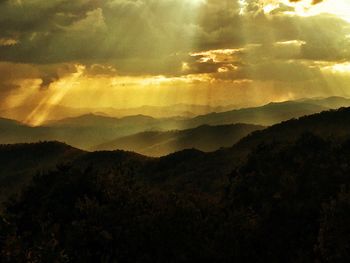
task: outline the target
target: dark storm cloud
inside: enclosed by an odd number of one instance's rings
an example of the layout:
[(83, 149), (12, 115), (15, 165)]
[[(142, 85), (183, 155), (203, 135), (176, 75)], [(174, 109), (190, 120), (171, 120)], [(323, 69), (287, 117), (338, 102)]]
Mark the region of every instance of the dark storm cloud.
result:
[[(0, 39), (13, 39), (17, 44), (0, 46), (0, 60), (5, 61), (41, 65), (37, 76), (42, 79), (42, 87), (47, 87), (61, 76), (58, 71), (47, 65), (58, 65), (80, 63), (87, 65), (86, 74), (97, 75), (112, 75), (117, 73), (132, 75), (156, 74), (171, 75), (206, 73), (218, 73), (220, 68), (227, 68), (233, 79), (246, 78), (249, 70), (253, 72), (249, 78), (263, 79), (269, 69), (276, 73), (269, 78), (284, 79), (292, 78), (301, 79), (310, 75), (302, 76), (287, 60), (315, 60), (342, 61), (350, 59), (349, 40), (350, 29), (349, 24), (339, 18), (329, 15), (320, 15), (313, 17), (303, 17), (282, 15), (291, 8), (282, 5), (271, 15), (263, 14), (259, 0), (248, 1), (244, 15), (240, 12), (242, 7), (237, 0), (209, 0), (205, 1), (179, 0), (72, 0), (34, 0), (20, 1), (0, 0)], [(245, 48), (251, 45), (256, 46), (237, 55), (236, 61), (223, 61), (217, 62), (209, 60), (205, 63), (198, 63), (199, 57), (190, 57), (188, 53), (215, 49), (234, 48)], [(299, 47), (292, 44), (276, 45), (277, 42), (300, 41)], [(187, 61), (189, 68), (186, 72), (182, 70), (182, 63)], [(310, 71), (300, 63), (300, 70)], [(315, 5), (322, 1), (314, 1)]]
[(49, 88), (50, 84), (51, 84), (60, 79), (64, 77), (77, 72), (77, 69), (75, 65), (71, 64), (61, 64), (59, 65), (47, 65), (49, 66), (42, 65), (38, 67), (37, 67), (40, 74), (38, 77), (42, 80), (40, 87), (41, 89), (45, 89)]
[(28, 0), (24, 1), (4, 0), (0, 4), (1, 15), (0, 18), (0, 29), (7, 31), (17, 31), (21, 33), (28, 32), (46, 31), (49, 29), (53, 29), (58, 26), (62, 26), (67, 25), (81, 19), (86, 16), (86, 11), (93, 10), (99, 6), (99, 1), (93, 0), (78, 0), (74, 1), (58, 0), (43, 1), (39, 0)]
[(38, 90), (43, 89), (47, 89), (51, 83), (61, 78), (76, 72), (76, 67), (70, 64), (52, 65), (38, 65), (24, 64), (5, 62), (0, 62), (0, 94), (7, 95), (21, 87), (21, 81), (34, 80), (38, 81)]
[(76, 1), (52, 0), (54, 1), (29, 0), (19, 4), (13, 1), (3, 2), (0, 7), (0, 28), (3, 36), (16, 37), (19, 44), (0, 48), (0, 59), (8, 61), (27, 63), (60, 63), (70, 61), (80, 61), (84, 63), (104, 63), (109, 60), (123, 70), (129, 71), (131, 67), (138, 72), (142, 72), (144, 68), (154, 72), (164, 73), (171, 68), (181, 65), (181, 58), (178, 54), (186, 54), (195, 48), (199, 50), (203, 49), (243, 45), (246, 41), (241, 33), (242, 19), (239, 15), (239, 6), (237, 1), (227, 0), (209, 0), (205, 2), (188, 0), (181, 1), (177, 0), (161, 1), (157, 0), (138, 0)]
[[(28, 65), (25, 65), (21, 64), (21, 65), (10, 63), (1, 63), (0, 61), (0, 96), (4, 97), (20, 87), (19, 81), (23, 80), (24, 79), (35, 79), (39, 76), (39, 72), (34, 68)], [(1, 107), (3, 101), (1, 102), (0, 100), (0, 105)]]

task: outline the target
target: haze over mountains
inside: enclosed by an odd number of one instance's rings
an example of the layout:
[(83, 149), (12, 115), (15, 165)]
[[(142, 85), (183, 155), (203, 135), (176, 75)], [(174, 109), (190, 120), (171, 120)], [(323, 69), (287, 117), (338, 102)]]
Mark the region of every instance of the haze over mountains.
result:
[[(37, 115), (45, 114), (47, 120), (60, 120), (60, 119), (77, 117), (82, 115), (91, 114), (120, 118), (135, 115), (144, 115), (151, 116), (155, 118), (184, 117), (192, 117), (213, 112), (220, 112), (229, 110), (238, 107), (233, 105), (215, 107), (208, 105), (175, 104), (177, 105), (165, 106), (152, 106), (146, 105), (141, 107), (121, 109), (109, 107), (99, 108), (76, 108), (59, 105), (43, 105), (38, 110)], [(13, 119), (24, 122), (28, 113), (32, 112), (38, 105), (24, 105), (14, 108), (0, 110), (0, 116), (4, 118)]]
[[(188, 149), (158, 158), (152, 158), (126, 151), (112, 151), (90, 152), (82, 151), (65, 144), (57, 142), (47, 142), (31, 144), (4, 145), (0, 147), (0, 184), (8, 190), (3, 192), (3, 198), (11, 192), (16, 191), (29, 182), (35, 171), (49, 170), (62, 163), (70, 163), (80, 169), (85, 169), (91, 166), (98, 170), (104, 172), (121, 167), (128, 167), (134, 175), (143, 180), (158, 184), (167, 189), (172, 188), (182, 191), (189, 189), (215, 193), (225, 181), (225, 176), (246, 160), (250, 153), (258, 147), (265, 145), (273, 144), (276, 149), (282, 148), (286, 145), (293, 144), (304, 134), (313, 134), (326, 140), (330, 139), (338, 143), (342, 143), (350, 138), (350, 108), (345, 108), (338, 110), (328, 111), (287, 121), (264, 129), (256, 126), (258, 130), (243, 138), (229, 147), (207, 153), (193, 149)], [(146, 133), (132, 136), (113, 142), (121, 148), (133, 147), (130, 144), (136, 144), (138, 148), (142, 144), (137, 142), (133, 137), (142, 136), (151, 137), (156, 136), (173, 137), (174, 132), (176, 140), (193, 140), (192, 136), (196, 137), (195, 133), (200, 132), (204, 129), (211, 136), (211, 130), (216, 127), (205, 126), (188, 131), (176, 131), (162, 134)], [(252, 127), (244, 125), (218, 126), (222, 136), (229, 131), (234, 132), (249, 133)], [(149, 138), (149, 144), (153, 146), (153, 142)], [(16, 167), (18, 162), (22, 163), (20, 167)], [(184, 138), (175, 135), (184, 134)], [(235, 142), (236, 138), (232, 136), (231, 140)], [(222, 139), (224, 144), (228, 141)], [(121, 145), (124, 139), (125, 145)]]
[[(191, 118), (200, 115), (204, 115), (215, 112), (217, 113), (245, 108), (248, 108), (237, 105), (217, 106), (216, 107), (208, 105), (174, 104), (176, 105), (164, 106), (150, 106), (146, 105), (141, 107), (133, 108), (121, 109), (109, 107), (110, 108), (75, 108), (58, 105), (41, 105), (41, 106), (36, 114), (38, 115), (45, 114), (48, 121), (58, 120), (68, 118), (78, 117), (83, 115), (92, 114), (103, 116), (107, 116), (119, 118), (135, 115), (143, 115), (150, 116), (154, 118), (167, 118), (176, 117)], [(298, 102), (302, 102), (315, 105), (322, 106), (326, 108), (336, 108), (350, 106), (350, 99), (333, 96), (335, 97), (323, 98), (312, 98), (295, 100)], [(21, 122), (25, 122), (26, 116), (34, 110), (38, 105), (23, 105), (15, 108), (5, 109), (0, 109), (0, 116), (4, 118), (16, 120)], [(262, 107), (260, 105), (254, 108)]]
[(136, 152), (148, 156), (163, 156), (176, 151), (193, 148), (206, 152), (214, 151), (222, 147), (228, 147), (233, 145), (239, 140), (254, 131), (265, 128), (262, 126), (243, 124), (234, 124), (230, 125), (225, 125), (215, 126), (203, 125), (196, 128), (184, 130), (176, 130), (163, 132), (153, 131), (144, 132), (116, 139), (94, 147), (92, 150), (113, 150), (117, 149)]
[[(75, 147), (87, 150), (104, 149), (123, 149), (136, 151), (151, 156), (165, 155), (180, 150), (188, 148), (197, 148), (204, 151), (211, 151), (231, 145), (240, 139), (261, 126), (269, 126), (289, 119), (320, 112), (324, 110), (346, 106), (350, 105), (350, 100), (342, 97), (329, 97), (331, 98), (309, 99), (272, 103), (259, 107), (239, 109), (221, 112), (214, 112), (189, 118), (181, 117), (159, 118), (143, 115), (136, 115), (119, 118), (98, 114), (89, 114), (53, 121), (48, 121), (40, 126), (32, 127), (19, 122), (7, 119), (0, 119), (0, 143), (4, 144), (11, 143), (19, 143), (56, 140), (64, 142)], [(244, 130), (233, 125), (229, 128), (221, 125), (231, 125), (239, 123), (247, 124)], [(197, 113), (204, 109), (198, 106)], [(223, 137), (223, 132), (226, 128), (227, 135)], [(130, 145), (126, 145), (126, 140)]]

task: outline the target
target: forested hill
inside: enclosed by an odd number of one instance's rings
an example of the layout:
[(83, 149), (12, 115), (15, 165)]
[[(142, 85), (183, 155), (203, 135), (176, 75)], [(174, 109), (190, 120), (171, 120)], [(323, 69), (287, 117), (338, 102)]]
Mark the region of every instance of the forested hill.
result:
[(350, 134), (350, 108), (341, 108), (339, 109), (326, 111), (316, 114), (306, 116), (296, 119), (292, 119), (270, 127), (266, 129), (254, 132), (241, 140), (241, 141), (232, 147), (232, 149), (251, 149), (262, 143), (277, 142), (285, 143), (294, 141), (300, 137), (300, 135), (307, 132), (312, 133), (325, 139), (331, 139), (339, 141), (343, 141), (349, 138)]
[(291, 263), (349, 262), (350, 234), (349, 230), (350, 210), (350, 142), (349, 137), (350, 109), (342, 109), (286, 122), (249, 136), (231, 148), (211, 153), (205, 153), (194, 150), (186, 150), (161, 158), (151, 158), (132, 153), (118, 151), (110, 152), (79, 153), (72, 161), (72, 165), (65, 165), (36, 177), (19, 198), (6, 204), (0, 220), (0, 254), (3, 262), (175, 262), (281, 262)]
[(0, 145), (0, 200), (3, 201), (5, 197), (9, 196), (11, 194), (16, 193), (25, 185), (29, 183), (32, 178), (37, 172), (50, 170), (59, 164), (69, 162), (73, 160), (78, 156), (84, 152), (65, 144), (57, 142), (39, 142), (41, 143), (21, 144)]

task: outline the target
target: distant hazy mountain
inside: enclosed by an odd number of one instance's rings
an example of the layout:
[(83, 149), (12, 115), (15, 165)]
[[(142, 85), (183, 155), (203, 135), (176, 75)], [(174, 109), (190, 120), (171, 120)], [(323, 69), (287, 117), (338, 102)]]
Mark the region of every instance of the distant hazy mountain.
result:
[[(164, 106), (149, 106), (147, 105), (139, 107), (122, 109), (117, 109), (112, 107), (94, 108), (76, 108), (57, 105), (42, 105), (43, 110), (47, 116), (47, 120), (55, 120), (78, 117), (82, 115), (94, 114), (96, 115), (120, 118), (127, 116), (140, 115), (146, 115), (155, 118), (160, 118), (181, 117), (192, 118), (199, 115), (206, 115), (214, 112), (218, 113), (230, 111), (239, 107), (237, 105), (217, 106), (184, 104), (174, 104), (176, 105)], [(333, 109), (337, 108), (350, 106), (350, 99), (333, 96), (335, 97), (323, 98), (311, 98), (296, 100), (295, 102), (311, 104)], [(37, 105), (26, 105), (9, 109), (4, 109), (0, 110), (0, 117), (22, 121), (24, 121), (29, 114), (35, 109)]]
[[(187, 119), (175, 118), (166, 118), (156, 119), (148, 116), (140, 115), (121, 118), (115, 118), (90, 114), (77, 117), (54, 121), (45, 124), (45, 128), (50, 128), (55, 135), (52, 139), (59, 140), (83, 149), (88, 149), (97, 145), (104, 144), (104, 149), (109, 142), (119, 138), (147, 131), (163, 131), (192, 129), (204, 125), (227, 125), (239, 123), (268, 126), (293, 118), (320, 112), (329, 108), (322, 106), (304, 102), (299, 102), (289, 101), (280, 103), (271, 103), (261, 107), (249, 108), (217, 113), (212, 113)], [(161, 140), (167, 138), (169, 142), (166, 144), (162, 143), (158, 145), (158, 149), (153, 144), (153, 150), (157, 155), (162, 152), (168, 154), (171, 148), (180, 149), (182, 147), (175, 147), (176, 143), (180, 143), (175, 141), (171, 142), (171, 133), (157, 137)], [(150, 140), (150, 145), (155, 137), (155, 133), (149, 133), (141, 136), (142, 138)], [(125, 147), (124, 143), (123, 149), (131, 149), (140, 151), (148, 154), (152, 151), (145, 149), (143, 150), (137, 147)], [(132, 139), (140, 141), (140, 134), (138, 136), (127, 138), (128, 143)], [(119, 141), (125, 141), (125, 138)], [(186, 145), (191, 148), (189, 144)]]
[(177, 119), (168, 120), (172, 123), (169, 127), (167, 119), (155, 119), (151, 117), (142, 115), (124, 117), (122, 118), (116, 118), (102, 116), (91, 114), (79, 116), (79, 117), (63, 119), (63, 120), (49, 122), (42, 127), (51, 130), (56, 140), (62, 141), (80, 148), (87, 149), (105, 142), (110, 141), (116, 138), (130, 135), (145, 131), (156, 130), (160, 128), (169, 129), (176, 127)]
[(318, 105), (332, 109), (336, 109), (342, 107), (349, 107), (350, 105), (350, 99), (342, 97), (334, 96), (332, 97), (324, 98), (320, 98), (302, 99), (297, 101), (300, 102), (309, 103), (311, 104)]
[(152, 124), (156, 122), (156, 119), (148, 116), (142, 115), (129, 116), (121, 118), (110, 117), (92, 114), (87, 114), (81, 116), (69, 118), (64, 119), (55, 121), (50, 121), (45, 123), (44, 126), (49, 127), (94, 127), (98, 126), (103, 127), (120, 127), (132, 125), (135, 126)]
[(140, 133), (126, 137), (122, 137), (95, 147), (92, 150), (115, 150), (117, 149), (135, 152), (150, 156), (162, 156), (185, 149), (194, 148), (205, 152), (214, 151), (222, 147), (227, 147), (231, 146), (245, 136), (252, 132), (263, 128), (263, 126), (240, 124), (234, 124), (230, 125), (212, 126), (205, 125), (192, 129), (161, 132), (153, 131)]
[(137, 115), (141, 114), (151, 116), (155, 118), (162, 118), (177, 117), (175, 116), (182, 117), (193, 117), (197, 115), (207, 114), (211, 112), (221, 112), (229, 110), (236, 107), (234, 105), (228, 106), (219, 106), (215, 107), (208, 105), (183, 104), (174, 104), (176, 105), (164, 106), (149, 106), (147, 105), (135, 108), (121, 109), (101, 109), (105, 112), (112, 116), (122, 116)]
[(263, 107), (248, 108), (218, 113), (213, 113), (196, 117), (192, 119), (186, 121), (187, 125), (193, 127), (204, 124), (217, 125), (233, 123), (244, 123), (268, 126), (293, 118), (297, 118), (302, 116), (320, 112), (330, 108), (319, 105), (304, 102), (288, 101), (286, 102), (276, 103), (272, 103), (262, 106)]
[[(143, 106), (134, 108), (118, 109), (112, 107), (94, 108), (76, 108), (57, 105), (42, 105), (43, 110), (47, 116), (47, 120), (55, 120), (78, 117), (84, 115), (92, 114), (120, 118), (127, 116), (138, 115), (147, 115), (156, 118), (183, 117), (187, 117), (187, 118), (205, 114), (212, 112), (221, 112), (235, 108), (234, 105), (230, 106), (222, 106), (214, 107), (207, 105), (177, 104), (176, 105), (166, 106)], [(25, 121), (27, 117), (36, 107), (36, 105), (27, 105), (9, 109), (4, 109), (0, 110), (0, 116), (5, 118), (14, 119), (20, 121)]]
[[(48, 119), (60, 119), (79, 116), (82, 115), (93, 112), (97, 112), (93, 109), (77, 108), (67, 107), (59, 105), (53, 105), (55, 106), (47, 105), (42, 105), (43, 110), (47, 116)], [(8, 109), (4, 109), (0, 110), (0, 116), (6, 118), (12, 119), (24, 122), (28, 116), (38, 105), (24, 105), (17, 107)], [(40, 114), (41, 112), (39, 109), (38, 113)], [(102, 115), (102, 112), (99, 113)]]
[[(150, 117), (141, 115), (125, 117), (120, 119), (90, 114), (78, 117), (65, 119), (58, 121), (49, 122), (45, 126), (31, 127), (18, 122), (5, 119), (0, 119), (0, 143), (4, 144), (9, 143), (19, 143), (55, 140), (64, 142), (77, 147), (87, 149), (98, 144), (115, 139), (115, 138), (141, 132), (145, 130), (151, 130), (159, 126), (155, 125), (161, 121)], [(172, 124), (171, 128), (175, 126)]]
[[(143, 132), (156, 131), (186, 130), (195, 128), (204, 125), (209, 125), (213, 126), (222, 125), (227, 125), (239, 123), (268, 126), (293, 118), (297, 118), (306, 115), (317, 113), (335, 106), (343, 105), (349, 102), (347, 99), (335, 97), (323, 99), (312, 99), (301, 101), (292, 101), (277, 103), (271, 103), (261, 107), (248, 108), (208, 114), (186, 119), (181, 117), (165, 118), (155, 118), (143, 115), (130, 116), (121, 118), (109, 117), (104, 115), (88, 114), (70, 118), (54, 121), (50, 121), (39, 127), (30, 127), (15, 121), (4, 119), (0, 119), (0, 143), (16, 143), (57, 140), (82, 149), (89, 149), (98, 145), (105, 144), (119, 138), (132, 135)], [(176, 141), (167, 144), (161, 143), (164, 150), (159, 150), (159, 152), (169, 152), (166, 149), (172, 148), (181, 149), (174, 146), (175, 142), (189, 147), (192, 145)], [(155, 134), (149, 133), (147, 138), (151, 144)], [(168, 133), (162, 137), (170, 138), (172, 133)], [(205, 134), (206, 131), (202, 130), (203, 134), (202, 138), (208, 138)], [(138, 136), (132, 138), (136, 140)], [(173, 144), (172, 146), (164, 146)]]

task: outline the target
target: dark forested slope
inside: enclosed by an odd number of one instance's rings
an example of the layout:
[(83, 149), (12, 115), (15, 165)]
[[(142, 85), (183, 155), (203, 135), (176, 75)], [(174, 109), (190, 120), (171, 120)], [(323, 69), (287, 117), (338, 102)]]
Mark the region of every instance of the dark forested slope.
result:
[[(122, 152), (113, 153), (115, 157), (128, 162), (121, 162), (112, 170), (79, 169), (69, 166), (63, 166), (51, 172), (35, 177), (32, 185), (25, 190), (20, 198), (7, 204), (0, 220), (0, 248), (2, 262), (209, 262), (339, 262), (346, 262), (350, 260), (348, 249), (350, 245), (349, 223), (350, 217), (350, 141), (346, 140), (340, 143), (322, 138), (306, 132), (291, 143), (284, 144), (272, 142), (260, 145), (252, 151), (247, 159), (227, 176), (227, 181), (222, 184), (222, 189), (213, 197), (189, 187), (186, 192), (161, 188), (156, 184), (139, 180), (138, 173), (147, 172), (141, 167), (133, 171), (134, 163), (142, 156), (134, 155), (128, 157)], [(177, 163), (186, 170), (186, 159), (193, 161), (206, 155), (199, 152), (186, 151), (160, 159), (159, 167)], [(94, 153), (94, 160), (104, 159), (106, 153)], [(173, 179), (183, 175), (173, 174)]]
[(40, 171), (50, 170), (59, 164), (69, 162), (84, 152), (65, 144), (57, 142), (42, 142), (40, 143), (4, 145), (0, 145), (0, 200), (2, 201), (9, 195), (17, 192), (32, 179), (33, 175)]

